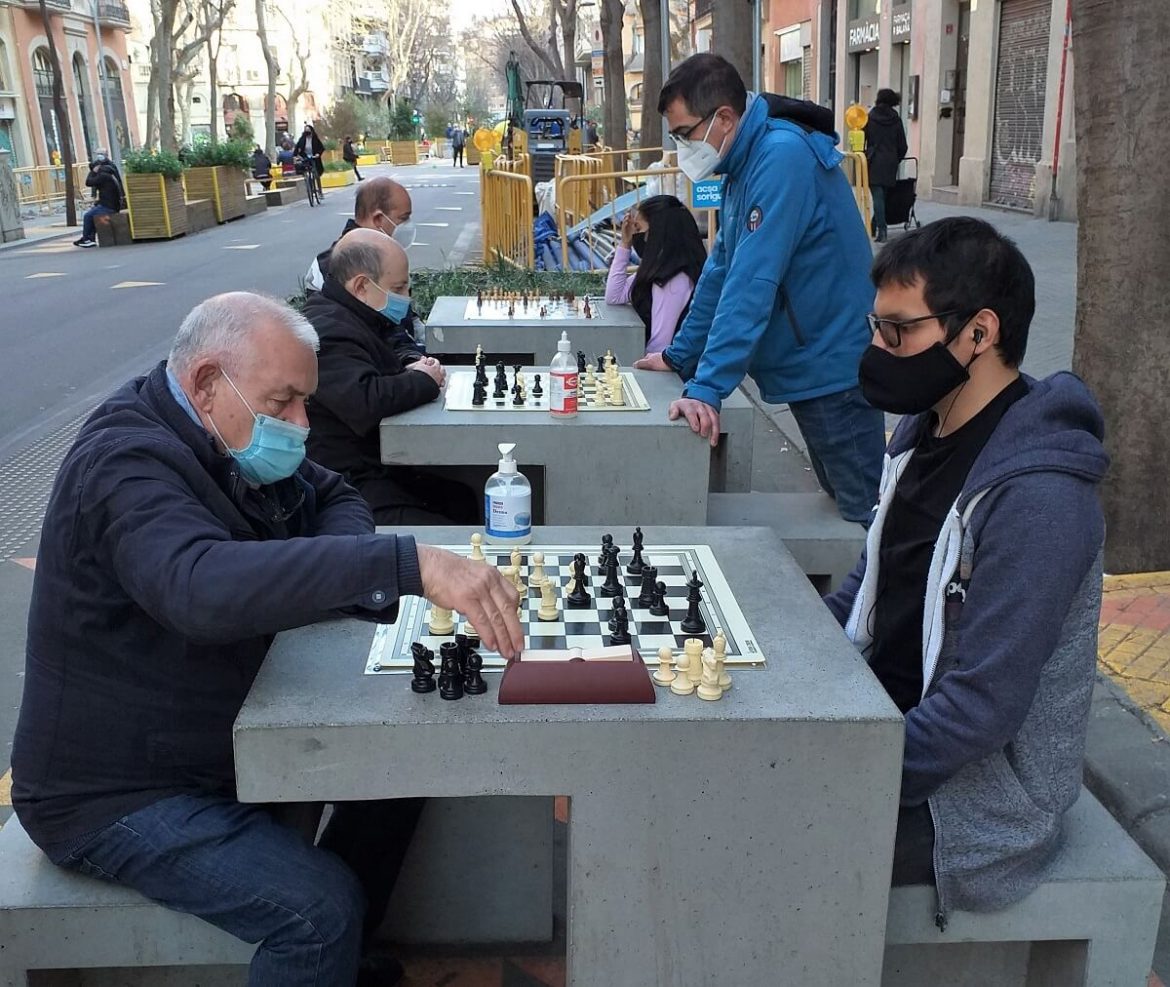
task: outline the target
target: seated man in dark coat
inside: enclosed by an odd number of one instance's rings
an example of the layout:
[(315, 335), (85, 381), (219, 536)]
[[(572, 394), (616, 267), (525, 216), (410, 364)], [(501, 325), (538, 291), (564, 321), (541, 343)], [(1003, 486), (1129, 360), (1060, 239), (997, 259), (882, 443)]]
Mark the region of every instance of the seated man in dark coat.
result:
[(379, 424), (383, 418), (408, 411), (438, 398), (447, 373), (437, 360), (422, 355), (400, 325), (409, 310), (409, 269), (405, 252), (395, 240), (375, 230), (354, 229), (336, 244), (322, 291), (311, 295), (303, 312), (320, 335), (320, 384), (309, 411), (312, 427), (308, 450), (313, 459), (344, 475), (366, 499), (378, 524), (478, 523), (479, 519), (477, 496), (465, 485), (408, 467), (383, 465), (380, 457)]
[(319, 845), (263, 807), (236, 799), (232, 726), (275, 634), (342, 611), (375, 620), (394, 620), (400, 595), (421, 595), (467, 614), (486, 643), (514, 656), (521, 643), (516, 590), (494, 569), (399, 536), (374, 533), (369, 509), (340, 476), (305, 459), (306, 402), (317, 386), (316, 333), (306, 320), (281, 302), (238, 291), (199, 304), (183, 321), (167, 362), (117, 390), (90, 416), (61, 466), (44, 520), (29, 615), (24, 693), (12, 752), (13, 806), (28, 835), (57, 865), (132, 888), (168, 908), (197, 916), (257, 945), (248, 982), (293, 987), (334, 987), (394, 980), (358, 964), (379, 923), (421, 807), (418, 798), (337, 805)]

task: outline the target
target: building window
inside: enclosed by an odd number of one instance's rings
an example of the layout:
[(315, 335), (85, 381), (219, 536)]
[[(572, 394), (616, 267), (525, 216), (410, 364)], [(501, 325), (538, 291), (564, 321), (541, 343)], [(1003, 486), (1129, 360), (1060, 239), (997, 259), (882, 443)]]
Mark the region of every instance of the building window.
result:
[(94, 140), (96, 133), (87, 83), (87, 76), (86, 67), (82, 56), (79, 52), (74, 54), (73, 65), (75, 88), (85, 145), (88, 157), (91, 161), (96, 149)]
[(799, 98), (804, 98), (804, 84), (803, 59), (798, 61), (791, 61), (783, 63), (783, 94), (790, 97)]
[(62, 131), (54, 108), (53, 97), (53, 75), (48, 48), (41, 47), (34, 52), (32, 61), (35, 87), (44, 133), (46, 149), (51, 163), (58, 164), (63, 160), (63, 150)]
[(856, 20), (862, 18), (872, 17), (877, 15), (879, 11), (879, 0), (850, 0), (850, 13), (849, 20)]
[(9, 72), (8, 73), (6, 46), (2, 39), (0, 41), (0, 92), (6, 92), (10, 91)]

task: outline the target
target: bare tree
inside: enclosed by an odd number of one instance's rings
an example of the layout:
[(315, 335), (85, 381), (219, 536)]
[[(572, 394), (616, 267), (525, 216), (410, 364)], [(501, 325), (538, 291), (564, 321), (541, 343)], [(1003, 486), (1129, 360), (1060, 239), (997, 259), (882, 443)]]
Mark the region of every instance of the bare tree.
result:
[(547, 42), (543, 44), (536, 39), (528, 18), (537, 16), (531, 11), (526, 14), (518, 0), (511, 0), (519, 31), (528, 48), (534, 53), (552, 78), (561, 79), (565, 78), (557, 40), (557, 27), (559, 4), (554, 0), (550, 0), (547, 14), (540, 23), (540, 30), (547, 30)]
[(303, 40), (296, 26), (282, 7), (277, 7), (278, 12), (287, 24), (294, 46), (293, 60), (288, 71), (288, 87), (285, 95), (288, 132), (294, 135), (297, 131), (296, 109), (300, 97), (310, 91), (307, 63), (311, 53), (307, 40)]
[[(212, 33), (221, 30), (225, 18), (234, 4), (234, 0), (185, 0), (186, 14), (178, 36), (174, 39), (172, 58), (172, 79), (178, 98), (177, 102), (180, 116), (180, 133), (183, 143), (190, 141), (190, 120), (194, 82), (198, 74), (199, 60), (208, 44)], [(212, 61), (211, 72), (216, 70)]]
[(60, 132), (61, 153), (64, 170), (66, 221), (66, 226), (76, 226), (77, 222), (73, 146), (70, 118), (64, 97), (63, 79), (59, 54), (47, 6), (45, 0), (39, 0), (40, 15), (49, 51), (53, 90), (53, 110)]
[(600, 0), (600, 24), (604, 54), (604, 113), (605, 141), (611, 148), (623, 150), (627, 147), (626, 124), (626, 99), (624, 79), (624, 58), (622, 32), (625, 10), (624, 0)]
[(276, 88), (279, 69), (275, 54), (268, 40), (266, 17), (266, 0), (255, 0), (257, 32), (267, 69), (267, 93), (265, 103), (265, 148), (271, 155), (275, 155), (275, 138)]
[(1167, 512), (1165, 464), (1170, 458), (1170, 431), (1162, 425), (1168, 399), (1166, 367), (1170, 366), (1170, 336), (1163, 329), (1170, 315), (1170, 303), (1162, 286), (1170, 266), (1170, 204), (1149, 178), (1159, 173), (1162, 157), (1160, 143), (1137, 135), (1154, 133), (1170, 112), (1170, 89), (1156, 82), (1165, 66), (1164, 39), (1170, 35), (1170, 6), (1163, 0), (1139, 0), (1121, 5), (1103, 0), (1073, 0), (1073, 49), (1077, 53), (1074, 85), (1077, 153), (1078, 267), (1077, 306), (1073, 367), (1096, 393), (1106, 420), (1106, 446), (1113, 462), (1102, 489), (1107, 531), (1105, 567), (1110, 572), (1137, 572), (1170, 569), (1170, 527), (1161, 522)]
[(411, 61), (421, 29), (428, 18), (430, 8), (427, 0), (383, 0), (389, 21), (389, 51), (387, 59), (389, 78), (388, 94), (392, 100), (404, 85), (411, 72)]
[[(645, 148), (659, 148), (662, 144), (662, 119), (657, 110), (658, 97), (663, 83), (663, 72), (661, 42), (662, 19), (659, 0), (639, 0), (644, 32), (644, 55), (642, 89), (641, 132), (641, 146)], [(660, 153), (652, 153), (639, 157), (639, 166), (643, 167), (661, 157)]]
[(572, 80), (576, 78), (576, 28), (578, 0), (550, 0), (551, 7), (560, 23), (563, 46), (563, 69), (565, 74), (558, 77), (562, 79)]
[(235, 0), (200, 0), (199, 32), (204, 36), (208, 63), (208, 80), (209, 88), (210, 136), (213, 143), (218, 142), (218, 116), (219, 112), (218, 99), (218, 60), (222, 45), (222, 31), (225, 20), (235, 5)]

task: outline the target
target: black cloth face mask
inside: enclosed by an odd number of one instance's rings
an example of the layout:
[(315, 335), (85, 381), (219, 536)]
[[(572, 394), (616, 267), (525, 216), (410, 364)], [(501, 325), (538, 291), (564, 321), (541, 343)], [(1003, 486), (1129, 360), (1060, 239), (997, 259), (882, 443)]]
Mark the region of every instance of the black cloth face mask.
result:
[(931, 409), (948, 394), (969, 380), (968, 370), (953, 355), (946, 344), (941, 341), (913, 356), (901, 357), (873, 344), (867, 348), (860, 362), (858, 378), (862, 394), (873, 408), (893, 414), (920, 414)]
[(635, 233), (632, 238), (632, 244), (633, 248), (637, 253), (640, 258), (645, 256), (647, 233)]

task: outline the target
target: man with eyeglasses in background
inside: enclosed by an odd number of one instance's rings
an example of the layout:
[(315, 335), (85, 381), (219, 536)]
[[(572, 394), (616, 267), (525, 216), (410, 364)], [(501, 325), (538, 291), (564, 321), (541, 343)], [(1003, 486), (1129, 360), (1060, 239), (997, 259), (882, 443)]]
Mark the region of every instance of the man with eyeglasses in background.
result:
[(1016, 245), (980, 219), (957, 217), (930, 224), (893, 242), (880, 253), (871, 271), (876, 294), (872, 341), (860, 364), (861, 391), (875, 408), (904, 416), (890, 441), (875, 515), (859, 565), (826, 603), (905, 717), (904, 759), (893, 867), (893, 884), (935, 884), (940, 928), (952, 909), (985, 911), (1003, 908), (1027, 894), (1042, 880), (1061, 844), (1061, 816), (1077, 799), (1096, 662), (1105, 528), (1097, 489), (1107, 467), (1101, 411), (1082, 381), (1068, 372), (1037, 381), (1019, 372), (1035, 307), (1034, 274)]
[(695, 290), (688, 315), (668, 348), (635, 362), (637, 369), (675, 370), (685, 382), (682, 397), (670, 405), (670, 418), (685, 417), (694, 432), (717, 444), (721, 403), (749, 373), (767, 403), (788, 404), (802, 433), (815, 474), (845, 519), (868, 525), (877, 495), (885, 437), (883, 415), (868, 405), (858, 389), (857, 367), (869, 337), (865, 317), (872, 295), (867, 276), (872, 257), (868, 236), (843, 171), (835, 134), (791, 118), (772, 115), (773, 96), (749, 94), (735, 67), (719, 56), (702, 52), (677, 65), (662, 90), (657, 110), (665, 116), (678, 148), (678, 165), (693, 183), (717, 174), (725, 175), (718, 237)]

